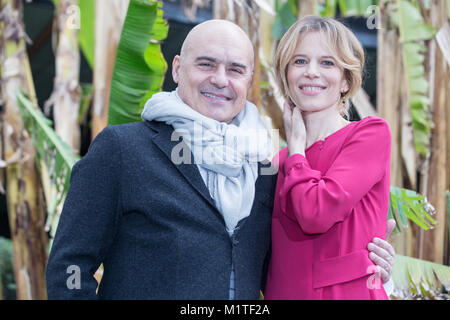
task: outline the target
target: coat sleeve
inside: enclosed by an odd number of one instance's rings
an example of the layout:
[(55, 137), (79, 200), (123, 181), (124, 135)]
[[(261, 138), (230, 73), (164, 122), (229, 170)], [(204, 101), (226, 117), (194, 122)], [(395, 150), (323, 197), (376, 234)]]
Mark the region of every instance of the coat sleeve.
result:
[(339, 154), (327, 172), (323, 173), (311, 168), (306, 158), (299, 154), (295, 154), (286, 159), (283, 165), (285, 179), (279, 193), (281, 208), (285, 214), (293, 215), (304, 232), (310, 234), (324, 233), (335, 224), (344, 220), (356, 205), (385, 174), (390, 161), (390, 149), (391, 139), (389, 127), (382, 118), (374, 118), (358, 125), (350, 134), (350, 138), (344, 144)]
[(70, 181), (70, 185), (60, 218), (46, 269), (47, 290), (49, 299), (97, 299), (96, 291), (97, 283), (93, 276), (105, 257), (114, 237), (120, 210), (120, 194), (119, 190), (121, 166), (120, 146), (115, 133), (112, 127), (106, 127), (95, 139), (91, 145), (87, 154), (73, 166)]

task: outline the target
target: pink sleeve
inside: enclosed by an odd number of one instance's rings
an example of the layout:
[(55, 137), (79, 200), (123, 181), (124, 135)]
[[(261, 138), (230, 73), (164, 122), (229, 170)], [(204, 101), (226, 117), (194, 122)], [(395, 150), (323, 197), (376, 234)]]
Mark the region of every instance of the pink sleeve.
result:
[(390, 160), (390, 147), (391, 141), (389, 127), (383, 119), (374, 118), (357, 125), (337, 157), (326, 173), (311, 169), (310, 165), (305, 157), (299, 154), (295, 154), (286, 159), (282, 168), (285, 178), (284, 183), (280, 190), (280, 201), (282, 211), (286, 213), (286, 209), (291, 210), (294, 216), (305, 233), (324, 233), (336, 223), (343, 221), (355, 206), (373, 186), (383, 178)]

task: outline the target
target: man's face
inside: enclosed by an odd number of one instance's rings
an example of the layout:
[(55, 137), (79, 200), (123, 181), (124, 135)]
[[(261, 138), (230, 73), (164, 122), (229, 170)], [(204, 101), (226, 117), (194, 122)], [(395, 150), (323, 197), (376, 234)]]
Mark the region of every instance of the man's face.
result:
[(221, 122), (230, 123), (235, 116), (241, 112), (245, 105), (248, 91), (251, 85), (252, 78), (253, 58), (252, 49), (245, 45), (240, 45), (239, 34), (236, 39), (231, 33), (223, 35), (212, 32), (206, 32), (201, 36), (192, 38), (182, 56), (174, 57), (172, 74), (174, 80), (178, 85), (178, 92), (182, 100), (192, 108), (203, 115)]

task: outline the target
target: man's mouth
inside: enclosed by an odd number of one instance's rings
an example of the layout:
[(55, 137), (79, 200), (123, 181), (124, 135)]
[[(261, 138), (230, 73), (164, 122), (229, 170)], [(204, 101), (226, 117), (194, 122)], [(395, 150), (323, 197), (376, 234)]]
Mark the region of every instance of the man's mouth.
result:
[(224, 101), (229, 101), (232, 99), (228, 97), (223, 95), (219, 95), (207, 92), (202, 92), (201, 94), (206, 97), (209, 98), (216, 99)]

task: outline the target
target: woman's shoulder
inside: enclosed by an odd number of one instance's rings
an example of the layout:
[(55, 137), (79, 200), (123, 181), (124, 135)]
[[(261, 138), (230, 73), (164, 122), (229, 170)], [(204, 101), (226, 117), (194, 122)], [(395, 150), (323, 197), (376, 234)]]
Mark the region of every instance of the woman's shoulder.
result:
[(382, 118), (373, 116), (370, 116), (354, 122), (353, 128), (351, 131), (350, 137), (357, 138), (371, 138), (376, 140), (390, 138), (391, 134), (389, 126), (386, 120)]
[(389, 126), (387, 122), (387, 121), (380, 117), (373, 116), (369, 116), (357, 121), (355, 121), (355, 129), (373, 130), (377, 131), (382, 130), (389, 130)]

